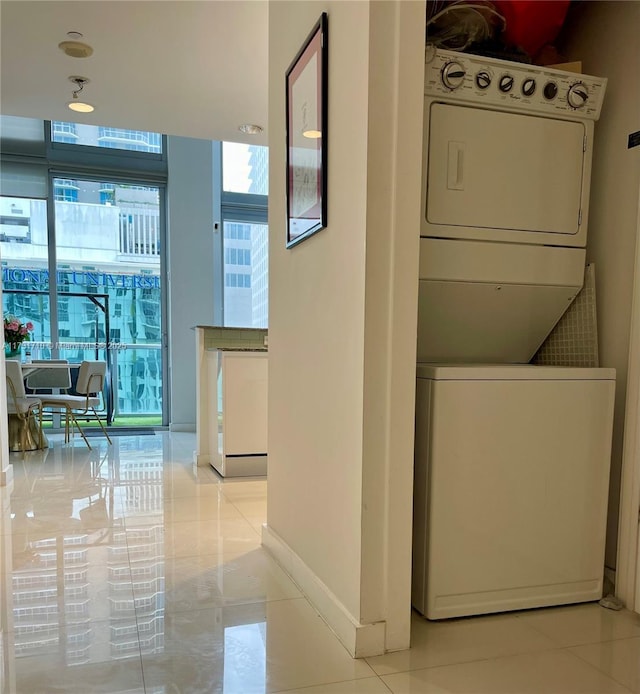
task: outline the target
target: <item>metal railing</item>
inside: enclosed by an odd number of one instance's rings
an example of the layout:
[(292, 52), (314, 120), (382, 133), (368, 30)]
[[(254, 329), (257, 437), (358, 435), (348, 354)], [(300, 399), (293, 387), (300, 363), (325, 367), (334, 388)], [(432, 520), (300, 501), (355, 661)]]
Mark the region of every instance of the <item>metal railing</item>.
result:
[[(162, 348), (160, 343), (125, 343), (101, 339), (101, 327), (105, 326), (102, 335), (110, 335), (109, 298), (108, 294), (97, 294), (62, 292), (57, 294), (57, 298), (77, 298), (89, 301), (95, 310), (95, 317), (86, 314), (82, 324), (91, 328), (93, 335), (89, 338), (63, 337), (57, 343), (44, 339), (23, 343), (23, 354), (29, 346), (31, 359), (62, 358), (68, 359), (72, 366), (85, 359), (105, 359), (107, 364), (104, 395), (108, 425), (112, 424), (115, 416), (140, 415), (162, 415), (163, 384), (162, 379)], [(4, 293), (10, 295), (38, 295), (49, 299), (49, 292), (45, 290), (27, 290), (5, 289)], [(28, 315), (19, 317), (39, 322), (43, 332), (46, 322), (44, 305), (41, 305), (42, 316)]]

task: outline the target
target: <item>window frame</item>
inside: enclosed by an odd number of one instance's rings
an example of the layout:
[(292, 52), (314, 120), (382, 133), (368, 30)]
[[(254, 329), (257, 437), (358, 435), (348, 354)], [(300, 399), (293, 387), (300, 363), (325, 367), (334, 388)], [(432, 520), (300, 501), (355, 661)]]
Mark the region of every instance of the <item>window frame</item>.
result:
[(161, 134), (162, 153), (142, 152), (133, 150), (119, 149), (80, 144), (52, 141), (52, 121), (43, 121), (44, 125), (45, 157), (54, 165), (66, 169), (70, 168), (96, 170), (96, 159), (100, 162), (99, 170), (103, 172), (109, 172), (121, 180), (123, 176), (130, 176), (140, 173), (142, 177), (154, 183), (161, 181), (166, 183), (167, 171), (167, 135)]

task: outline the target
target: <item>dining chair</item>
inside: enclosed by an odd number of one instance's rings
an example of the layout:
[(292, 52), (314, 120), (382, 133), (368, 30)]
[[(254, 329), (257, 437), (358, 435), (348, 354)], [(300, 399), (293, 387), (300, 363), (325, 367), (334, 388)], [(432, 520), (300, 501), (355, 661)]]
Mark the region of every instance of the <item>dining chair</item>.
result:
[(39, 447), (43, 449), (44, 445), (42, 430), (42, 403), (39, 397), (26, 395), (23, 375), (20, 362), (16, 360), (5, 360), (5, 366), (7, 389), (7, 408), (8, 414), (16, 416), (20, 422), (20, 445), (24, 458), (26, 454), (28, 432), (31, 421), (36, 422), (35, 417), (37, 412), (40, 421), (36, 423), (39, 436)]
[[(28, 375), (25, 380), (26, 387), (42, 399), (45, 395), (49, 395), (58, 393), (62, 390), (65, 394), (71, 386), (71, 374), (70, 369), (54, 369), (41, 368)], [(41, 360), (32, 360), (31, 365), (37, 367), (42, 367), (48, 365), (67, 365), (70, 363), (65, 359), (43, 359)], [(68, 415), (65, 408), (65, 433), (68, 429)], [(41, 416), (44, 420), (44, 411)]]
[(106, 362), (85, 360), (80, 363), (75, 389), (76, 395), (67, 393), (61, 394), (41, 395), (42, 408), (63, 409), (66, 415), (65, 430), (65, 444), (70, 440), (71, 426), (75, 425), (90, 450), (91, 446), (77, 418), (96, 419), (109, 444), (112, 442), (103, 423), (99, 413), (105, 409), (101, 395), (104, 387), (106, 372)]

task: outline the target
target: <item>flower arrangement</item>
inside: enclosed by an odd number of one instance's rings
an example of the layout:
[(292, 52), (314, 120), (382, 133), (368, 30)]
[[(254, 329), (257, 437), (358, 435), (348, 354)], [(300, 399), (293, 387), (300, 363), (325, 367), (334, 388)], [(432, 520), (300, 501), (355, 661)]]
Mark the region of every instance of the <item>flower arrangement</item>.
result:
[(4, 336), (5, 344), (11, 345), (11, 349), (15, 351), (23, 341), (31, 341), (30, 333), (34, 328), (33, 323), (29, 321), (23, 324), (17, 317), (11, 315), (4, 316)]

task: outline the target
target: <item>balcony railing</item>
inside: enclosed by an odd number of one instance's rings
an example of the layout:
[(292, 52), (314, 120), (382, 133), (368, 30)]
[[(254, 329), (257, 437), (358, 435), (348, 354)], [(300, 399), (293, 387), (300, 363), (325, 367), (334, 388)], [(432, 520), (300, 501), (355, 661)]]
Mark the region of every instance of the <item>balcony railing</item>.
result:
[[(36, 333), (42, 339), (22, 343), (23, 353), (29, 347), (31, 359), (59, 358), (68, 360), (77, 373), (77, 367), (82, 360), (106, 360), (108, 367), (107, 378), (103, 395), (107, 413), (107, 423), (119, 426), (132, 426), (131, 418), (153, 418), (154, 422), (136, 421), (135, 425), (162, 424), (163, 380), (162, 348), (160, 342), (121, 342), (116, 339), (106, 342), (103, 335), (113, 335), (110, 328), (109, 296), (105, 294), (86, 294), (66, 292), (58, 295), (59, 310), (68, 312), (69, 317), (80, 316), (81, 321), (68, 321), (72, 336), (62, 338), (55, 344), (47, 339), (49, 304), (48, 292), (41, 290), (24, 290), (4, 289), (12, 309), (17, 308), (17, 300), (35, 296), (42, 299), (37, 305), (26, 307), (18, 314), (26, 320), (31, 320), (36, 326)], [(73, 312), (68, 304), (73, 301), (84, 303), (76, 305)], [(144, 311), (140, 315), (140, 326), (144, 327)], [(75, 374), (72, 369), (72, 384)]]
[(122, 213), (120, 217), (120, 253), (124, 255), (147, 256), (156, 258), (160, 256), (159, 214), (132, 214)]

